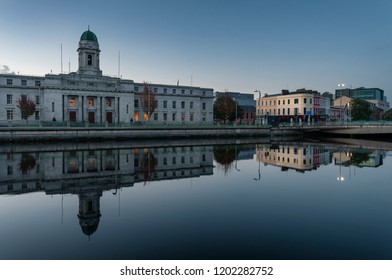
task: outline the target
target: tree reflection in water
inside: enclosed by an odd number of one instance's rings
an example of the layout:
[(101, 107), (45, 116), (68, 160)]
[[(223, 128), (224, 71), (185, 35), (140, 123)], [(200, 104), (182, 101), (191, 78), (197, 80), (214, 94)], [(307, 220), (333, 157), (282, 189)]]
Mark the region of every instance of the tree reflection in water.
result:
[(225, 175), (227, 175), (231, 170), (233, 166), (233, 163), (237, 156), (235, 146), (231, 145), (225, 145), (223, 146), (214, 146), (213, 150), (214, 158), (217, 163), (218, 170), (222, 170)]
[(19, 170), (22, 175), (24, 175), (29, 174), (30, 170), (31, 170), (35, 167), (36, 161), (35, 157), (32, 155), (28, 153), (22, 153), (21, 160), (19, 164)]
[(146, 185), (152, 178), (155, 172), (157, 161), (154, 155), (153, 154), (149, 149), (145, 149), (143, 153), (143, 156), (141, 161), (141, 165), (142, 171), (144, 178), (144, 185)]

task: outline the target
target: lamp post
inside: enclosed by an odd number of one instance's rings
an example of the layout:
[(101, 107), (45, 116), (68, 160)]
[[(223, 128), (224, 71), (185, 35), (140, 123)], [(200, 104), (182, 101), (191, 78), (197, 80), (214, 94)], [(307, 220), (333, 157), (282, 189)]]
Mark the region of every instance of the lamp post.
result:
[[(260, 109), (260, 105), (261, 93), (259, 90), (255, 90), (254, 92), (258, 92), (259, 94), (258, 102), (256, 104), (256, 108), (259, 107)], [(261, 125), (261, 119), (260, 110), (259, 108), (257, 112), (258, 120), (258, 124)]]
[(339, 168), (339, 176), (337, 177), (337, 181), (341, 181), (340, 182), (344, 181), (344, 177), (343, 177), (341, 172), (342, 162), (341, 158), (342, 154), (342, 152), (343, 151), (339, 150), (340, 159)]
[(236, 98), (233, 98), (233, 99), (235, 103), (235, 124), (234, 124), (236, 127), (237, 123), (237, 102)]
[(345, 85), (343, 82), (342, 84), (338, 84), (338, 86), (341, 92), (340, 101), (340, 117), (339, 115), (340, 119), (340, 123), (342, 123), (342, 103), (343, 89)]
[(260, 148), (258, 144), (256, 146), (256, 159), (258, 162), (258, 178), (252, 178), (256, 181), (259, 181), (261, 179), (260, 168), (260, 164), (261, 158), (260, 160), (261, 155)]

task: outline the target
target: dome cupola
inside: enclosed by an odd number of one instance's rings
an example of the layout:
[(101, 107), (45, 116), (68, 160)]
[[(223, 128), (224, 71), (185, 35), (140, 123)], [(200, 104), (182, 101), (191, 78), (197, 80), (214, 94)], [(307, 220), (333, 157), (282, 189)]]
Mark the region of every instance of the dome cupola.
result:
[(80, 38), (79, 45), (77, 50), (79, 55), (79, 64), (78, 73), (85, 75), (96, 75), (101, 76), (102, 72), (100, 69), (100, 51), (97, 36), (91, 31), (88, 26), (88, 30), (83, 33)]

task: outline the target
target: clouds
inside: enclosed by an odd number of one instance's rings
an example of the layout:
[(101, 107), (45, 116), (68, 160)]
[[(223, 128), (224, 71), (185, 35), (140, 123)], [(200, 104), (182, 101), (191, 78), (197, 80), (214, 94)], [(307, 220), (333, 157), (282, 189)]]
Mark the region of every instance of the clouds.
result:
[(10, 70), (9, 66), (0, 64), (0, 74), (15, 74), (15, 72)]

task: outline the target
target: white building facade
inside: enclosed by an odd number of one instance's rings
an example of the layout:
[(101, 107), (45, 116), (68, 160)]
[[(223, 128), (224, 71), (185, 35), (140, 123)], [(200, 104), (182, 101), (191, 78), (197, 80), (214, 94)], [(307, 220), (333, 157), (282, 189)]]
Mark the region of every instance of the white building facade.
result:
[[(146, 121), (143, 110), (139, 105), (143, 88), (143, 83), (136, 83), (132, 80), (116, 78), (102, 75), (100, 67), (100, 51), (97, 36), (89, 30), (82, 33), (77, 51), (79, 64), (78, 71), (67, 74), (36, 76), (26, 76), (11, 74), (0, 74), (0, 121), (9, 125), (16, 121), (23, 120), (17, 105), (18, 100), (25, 99), (31, 99), (36, 105), (36, 113), (29, 117), (27, 121), (59, 122), (99, 124), (105, 123), (112, 124), (128, 124), (139, 121)], [(211, 124), (213, 120), (213, 89), (188, 86), (180, 86), (156, 84), (148, 84), (154, 91), (158, 106), (150, 118), (149, 122), (159, 124)]]

